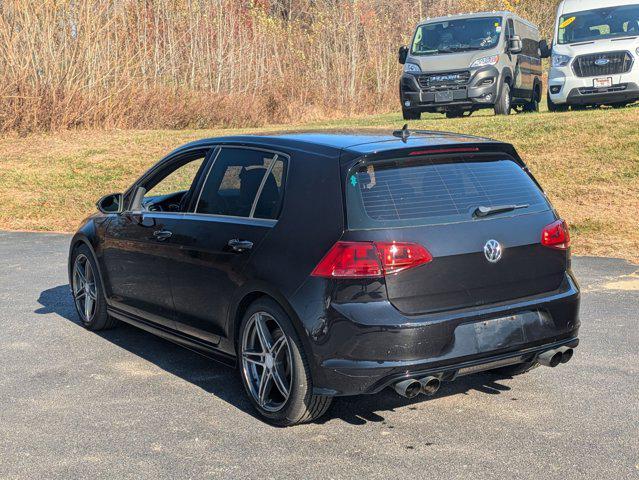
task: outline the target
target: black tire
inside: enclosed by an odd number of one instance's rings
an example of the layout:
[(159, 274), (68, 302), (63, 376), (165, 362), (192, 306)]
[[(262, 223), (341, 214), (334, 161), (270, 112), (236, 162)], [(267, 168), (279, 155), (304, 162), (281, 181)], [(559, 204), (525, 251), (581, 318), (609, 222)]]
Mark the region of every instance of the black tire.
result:
[(512, 100), (511, 91), (510, 87), (508, 83), (504, 82), (502, 86), (498, 97), (497, 102), (494, 107), (495, 115), (510, 115), (512, 110)]
[(512, 365), (507, 366), (492, 370), (491, 372), (496, 375), (502, 377), (512, 377), (521, 375), (525, 374), (538, 367), (540, 365), (535, 362), (530, 362), (526, 363), (523, 363)]
[(526, 113), (536, 113), (540, 111), (540, 96), (538, 90), (535, 90), (532, 101), (528, 103), (526, 103), (523, 107), (523, 112)]
[(626, 107), (631, 104), (628, 102), (622, 102), (618, 103), (616, 103), (609, 105), (614, 109), (622, 109)]
[(404, 120), (420, 120), (421, 118), (421, 112), (417, 110), (403, 108), (402, 111)]
[[(261, 418), (274, 426), (285, 427), (312, 422), (325, 414), (332, 402), (332, 397), (317, 395), (313, 395), (313, 385), (308, 362), (301, 343), (289, 317), (279, 305), (271, 299), (263, 298), (251, 304), (244, 316), (241, 323), (238, 336), (238, 352), (240, 376), (248, 397)], [(290, 352), (291, 366), (290, 392), (288, 398), (278, 411), (270, 411), (262, 407), (255, 398), (249, 385), (250, 374), (246, 370), (243, 359), (244, 355), (244, 338), (253, 316), (264, 312), (274, 319), (288, 342)]]
[(450, 119), (461, 118), (464, 116), (464, 111), (460, 110), (454, 110), (452, 111), (446, 111), (445, 114), (446, 118)]
[(562, 112), (567, 112), (569, 108), (567, 104), (555, 104), (552, 100), (549, 93), (548, 95), (547, 93), (547, 104), (549, 112), (557, 113)]
[[(104, 294), (102, 280), (94, 257), (91, 251), (87, 245), (82, 244), (75, 248), (71, 261), (72, 275), (71, 285), (74, 302), (75, 307), (82, 325), (89, 330), (94, 331), (99, 331), (111, 329), (117, 325), (118, 321), (108, 315), (106, 301)], [(78, 278), (75, 270), (76, 264), (79, 260), (90, 263), (91, 279), (94, 287), (89, 287), (92, 292), (94, 305), (92, 309), (92, 313), (87, 317), (86, 312), (81, 309), (81, 305), (87, 305), (79, 297), (82, 292), (78, 288)], [(86, 290), (82, 289), (84, 293), (86, 297)]]

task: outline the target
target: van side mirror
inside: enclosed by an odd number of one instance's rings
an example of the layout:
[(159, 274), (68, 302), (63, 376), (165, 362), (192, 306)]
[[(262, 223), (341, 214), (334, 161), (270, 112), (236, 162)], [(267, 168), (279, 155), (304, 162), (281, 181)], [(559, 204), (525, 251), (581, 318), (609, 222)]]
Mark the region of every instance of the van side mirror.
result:
[(407, 46), (402, 46), (401, 48), (400, 46), (398, 58), (400, 64), (404, 65), (406, 63), (409, 51), (409, 50)]
[(518, 54), (522, 52), (523, 48), (523, 44), (520, 36), (519, 36), (514, 35), (508, 42), (508, 51), (513, 54)]
[(548, 42), (544, 39), (539, 42), (539, 46), (540, 56), (542, 59), (549, 58), (551, 57), (552, 51), (551, 47), (549, 47)]
[(96, 206), (100, 212), (106, 214), (121, 213), (123, 210), (123, 194), (119, 193), (114, 194), (110, 194), (103, 197), (97, 202)]

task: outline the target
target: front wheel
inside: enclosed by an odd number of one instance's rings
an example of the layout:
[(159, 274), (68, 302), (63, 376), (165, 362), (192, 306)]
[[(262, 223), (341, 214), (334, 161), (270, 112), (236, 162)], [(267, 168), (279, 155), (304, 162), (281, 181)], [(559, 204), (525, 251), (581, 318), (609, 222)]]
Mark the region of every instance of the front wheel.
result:
[(311, 422), (325, 413), (331, 404), (332, 397), (314, 395), (309, 366), (301, 344), (289, 318), (278, 304), (268, 299), (261, 299), (252, 304), (244, 316), (239, 330), (239, 351), (241, 378), (246, 391), (253, 405), (262, 418), (274, 425), (282, 427)]
[(416, 110), (402, 108), (403, 119), (406, 120), (420, 120), (421, 118), (421, 112)]
[(553, 102), (550, 96), (550, 94), (547, 94), (547, 100), (548, 110), (551, 112), (567, 112), (569, 108), (567, 104), (557, 104)]
[(72, 275), (71, 284), (74, 303), (82, 325), (89, 330), (98, 331), (109, 329), (115, 326), (118, 321), (107, 314), (106, 300), (103, 292), (102, 283), (98, 268), (92, 253), (88, 246), (83, 244), (75, 249), (72, 259)]
[(510, 87), (506, 82), (502, 86), (500, 93), (494, 108), (496, 115), (510, 115), (512, 108), (512, 102), (511, 91)]

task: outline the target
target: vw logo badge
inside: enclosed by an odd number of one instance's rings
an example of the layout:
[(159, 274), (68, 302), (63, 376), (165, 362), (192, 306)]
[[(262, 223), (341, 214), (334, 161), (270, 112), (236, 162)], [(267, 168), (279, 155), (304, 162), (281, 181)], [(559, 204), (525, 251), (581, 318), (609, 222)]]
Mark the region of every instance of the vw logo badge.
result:
[(610, 63), (610, 59), (603, 57), (605, 58), (600, 58), (595, 61), (595, 64), (598, 66), (605, 66), (609, 64)]
[(498, 241), (494, 240), (489, 240), (484, 247), (484, 253), (487, 260), (491, 263), (496, 263), (500, 261), (502, 256), (502, 252), (503, 250), (501, 245)]

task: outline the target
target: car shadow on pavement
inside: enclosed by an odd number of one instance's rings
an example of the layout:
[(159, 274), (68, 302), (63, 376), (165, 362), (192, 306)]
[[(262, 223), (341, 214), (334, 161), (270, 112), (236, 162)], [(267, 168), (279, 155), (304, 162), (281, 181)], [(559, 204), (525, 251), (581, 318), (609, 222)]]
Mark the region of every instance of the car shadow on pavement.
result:
[[(247, 398), (236, 371), (168, 341), (120, 321), (117, 328), (95, 334), (172, 374), (214, 395), (241, 410), (257, 418), (250, 402)], [(386, 423), (383, 412), (392, 412), (403, 407), (415, 410), (430, 400), (453, 395), (466, 394), (473, 390), (488, 394), (494, 395), (509, 391), (510, 387), (499, 383), (500, 378), (492, 374), (479, 374), (461, 378), (452, 383), (445, 383), (437, 394), (432, 397), (420, 396), (411, 400), (403, 398), (390, 389), (386, 389), (378, 394), (337, 398), (326, 415), (315, 422), (321, 424), (337, 419), (353, 425), (361, 425), (371, 422)], [(38, 301), (42, 306), (35, 311), (36, 314), (56, 314), (82, 328), (70, 294), (68, 285), (61, 285), (41, 292)]]

